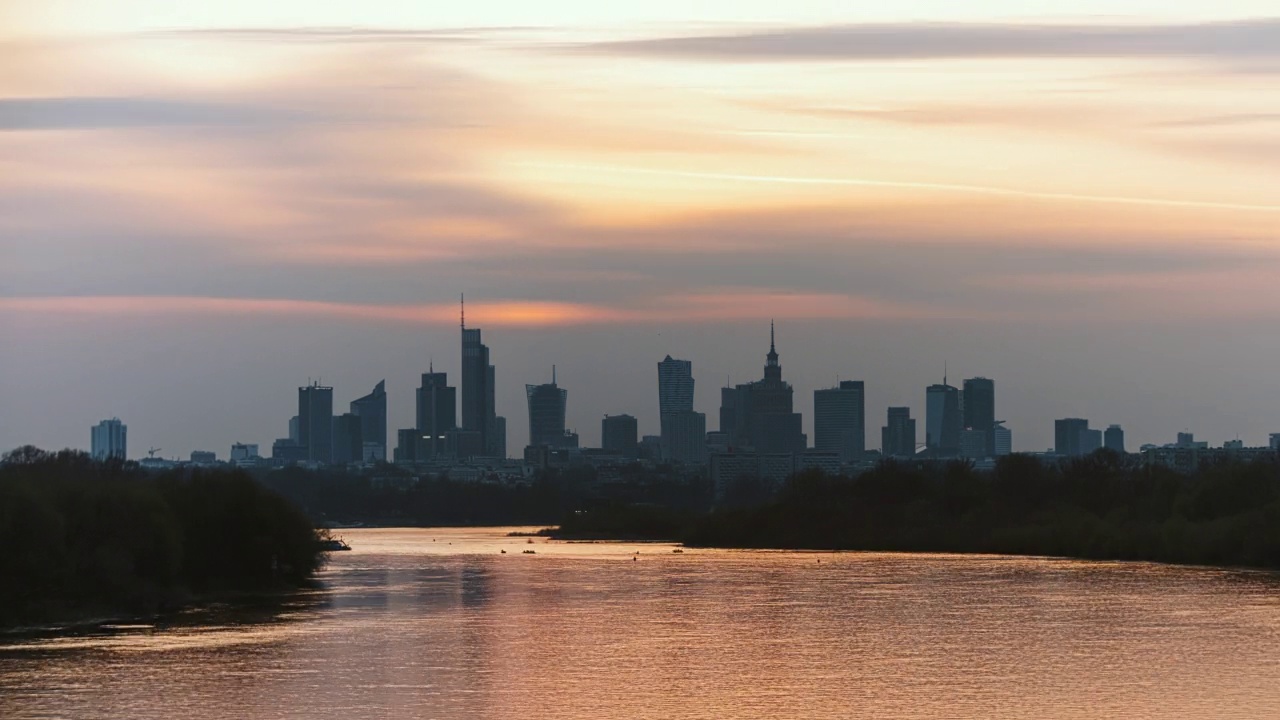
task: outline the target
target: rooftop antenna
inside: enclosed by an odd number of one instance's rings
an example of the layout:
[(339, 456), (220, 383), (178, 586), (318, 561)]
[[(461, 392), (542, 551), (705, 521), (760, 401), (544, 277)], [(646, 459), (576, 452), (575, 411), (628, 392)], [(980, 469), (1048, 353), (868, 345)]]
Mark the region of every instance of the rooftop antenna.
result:
[(943, 384), (944, 386), (948, 385), (947, 380), (947, 362), (944, 358), (944, 380)]
[(460, 296), (460, 323), (461, 329), (465, 330), (465, 295), (463, 292)]
[(774, 338), (775, 340), (774, 327), (774, 322), (771, 318), (771, 351), (775, 351), (775, 345)]
[(552, 369), (552, 385), (556, 385), (556, 366), (557, 365), (553, 364)]

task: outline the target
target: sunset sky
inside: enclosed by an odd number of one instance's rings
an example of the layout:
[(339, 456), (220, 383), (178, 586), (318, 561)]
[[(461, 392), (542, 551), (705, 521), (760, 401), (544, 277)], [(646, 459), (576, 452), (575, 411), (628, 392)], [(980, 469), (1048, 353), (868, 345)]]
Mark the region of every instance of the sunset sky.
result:
[(1280, 426), (1280, 9), (1273, 0), (924, 1), (891, 3), (771, 2), (355, 2), (0, 0), (0, 446), (88, 447), (90, 425), (116, 415), (130, 426), (130, 455), (182, 455), (282, 437), (308, 377), (334, 385), (336, 410), (387, 379), (391, 430), (411, 425), (413, 390), (429, 362), (458, 382), (457, 295), (467, 293), (467, 324), (485, 329), (514, 456), (528, 438), (523, 383), (549, 381), (552, 363), (569, 395), (569, 424), (596, 446), (602, 414), (634, 413), (644, 434), (658, 432), (656, 364), (666, 354), (693, 360), (698, 407), (716, 428), (719, 385), (759, 378), (774, 318), (783, 366), (812, 441), (812, 390), (849, 378), (867, 381), (868, 447), (877, 447), (887, 405), (909, 405), (923, 426), (925, 385), (982, 374), (996, 379), (997, 413), (1013, 429), (1015, 450), (1049, 448), (1055, 417), (1124, 424), (1131, 449), (1187, 429), (1216, 444), (1237, 436), (1256, 446)]

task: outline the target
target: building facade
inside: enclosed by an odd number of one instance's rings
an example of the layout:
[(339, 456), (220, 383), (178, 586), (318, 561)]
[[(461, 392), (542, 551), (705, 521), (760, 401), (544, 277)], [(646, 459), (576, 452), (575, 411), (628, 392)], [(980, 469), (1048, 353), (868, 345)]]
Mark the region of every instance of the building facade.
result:
[(537, 446), (562, 447), (566, 441), (567, 390), (557, 387), (554, 368), (552, 383), (537, 385), (526, 385), (529, 421), (529, 446)]
[(964, 427), (960, 401), (960, 394), (958, 389), (947, 384), (945, 378), (943, 383), (929, 386), (926, 391), (926, 429), (925, 448), (937, 455), (954, 455), (960, 453), (960, 434)]
[(962, 403), (963, 429), (981, 431), (985, 436), (984, 457), (995, 457), (994, 429), (996, 421), (994, 380), (982, 377), (977, 377), (964, 380), (963, 385)]
[(1104, 447), (1109, 450), (1122, 454), (1126, 453), (1125, 446), (1124, 432), (1120, 425), (1112, 424), (1106, 430), (1104, 434)]
[(814, 390), (814, 449), (821, 452), (836, 453), (842, 462), (851, 462), (861, 458), (865, 451), (865, 387), (863, 381), (841, 381), (836, 388)]
[(331, 463), (340, 466), (363, 461), (363, 448), (362, 417), (352, 413), (346, 413), (332, 419), (333, 426), (332, 439)]
[(627, 414), (610, 416), (606, 414), (601, 423), (601, 446), (603, 450), (621, 455), (627, 458), (635, 458), (638, 453), (638, 424), (636, 418)]
[(502, 457), (506, 456), (505, 420), (500, 420), (496, 413), (495, 389), (496, 371), (490, 360), (489, 348), (482, 343), (481, 329), (469, 329), (465, 327), (465, 314), (463, 314), (461, 333), (462, 348), (461, 381), (461, 429), (479, 433), (486, 455)]
[(1083, 454), (1081, 441), (1083, 433), (1089, 429), (1088, 419), (1076, 418), (1055, 419), (1055, 443), (1054, 450), (1055, 454), (1068, 457), (1077, 456)]
[(112, 418), (100, 422), (91, 429), (91, 457), (95, 460), (106, 460), (110, 458), (122, 460), (127, 459), (127, 426), (118, 418)]
[(363, 461), (376, 460), (385, 460), (387, 456), (387, 401), (384, 380), (378, 382), (372, 392), (350, 403), (350, 413), (360, 418), (361, 434), (363, 441), (360, 456)]
[(1002, 421), (997, 421), (993, 427), (994, 447), (994, 457), (1000, 457), (1008, 455), (1012, 453), (1012, 433), (1010, 429), (1004, 425)]
[(433, 367), (428, 372), (421, 375), (421, 384), (415, 394), (415, 427), (426, 441), (423, 451), (424, 457), (417, 457), (418, 462), (448, 455), (448, 434), (457, 429), (457, 396), (456, 389), (448, 385), (447, 373), (435, 373)]
[(882, 438), (881, 449), (883, 456), (897, 458), (909, 458), (914, 457), (915, 453), (917, 433), (916, 428), (916, 421), (910, 417), (910, 409), (906, 407), (889, 407), (887, 411), (887, 419), (886, 424), (882, 429)]

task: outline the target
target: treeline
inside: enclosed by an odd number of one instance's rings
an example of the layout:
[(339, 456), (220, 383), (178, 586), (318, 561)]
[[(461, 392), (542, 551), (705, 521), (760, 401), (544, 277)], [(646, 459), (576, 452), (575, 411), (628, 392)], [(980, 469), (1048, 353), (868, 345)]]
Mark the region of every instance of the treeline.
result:
[(705, 476), (689, 478), (661, 468), (648, 468), (636, 465), (620, 469), (616, 482), (601, 482), (596, 471), (588, 467), (551, 469), (518, 483), (496, 483), (455, 480), (446, 476), (416, 478), (401, 469), (387, 466), (370, 474), (358, 476), (339, 471), (292, 468), (261, 472), (256, 477), (267, 487), (281, 494), (322, 524), (370, 523), (389, 526), (479, 526), (556, 524), (578, 511), (632, 505), (659, 506), (683, 513), (706, 513), (712, 504), (711, 488)]
[(1058, 466), (1045, 465), (1031, 456), (1011, 455), (1000, 459), (992, 472), (980, 472), (964, 461), (926, 465), (886, 462), (854, 479), (809, 472), (791, 477), (774, 500), (758, 506), (717, 511), (690, 525), (682, 538), (691, 545), (727, 547), (829, 549), (1021, 554), (1280, 568), (1280, 463), (1276, 459), (1208, 466), (1189, 476), (1141, 464), (1123, 455), (1102, 451)]
[(149, 613), (179, 606), (193, 598), (213, 594), (268, 590), (306, 584), (322, 560), (313, 524), (303, 512), (244, 473), (228, 470), (145, 473), (136, 464), (114, 460), (99, 463), (81, 451), (46, 452), (29, 446), (6, 453), (0, 461), (0, 626), (106, 614)]

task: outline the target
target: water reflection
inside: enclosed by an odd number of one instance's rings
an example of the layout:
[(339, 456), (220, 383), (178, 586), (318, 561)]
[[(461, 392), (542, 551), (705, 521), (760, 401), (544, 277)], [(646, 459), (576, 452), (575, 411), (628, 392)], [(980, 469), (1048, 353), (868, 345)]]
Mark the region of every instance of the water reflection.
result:
[(921, 718), (1265, 717), (1280, 705), (1280, 585), (1275, 574), (1038, 559), (917, 555), (688, 551), (677, 556), (661, 546), (536, 543), (537, 555), (521, 554), (522, 542), (493, 531), (348, 531), (354, 551), (336, 556), (324, 573), (325, 591), (301, 594), (278, 606), (192, 615), (163, 625), (0, 640), (0, 718), (328, 718), (890, 717)]

